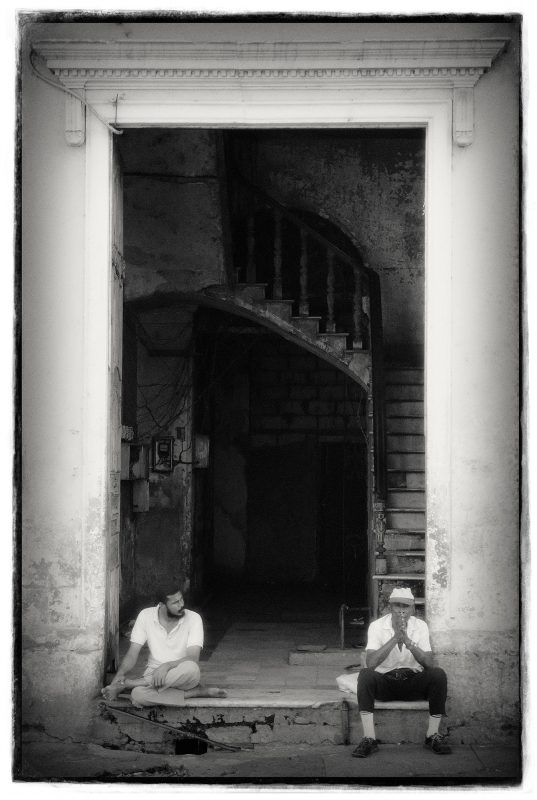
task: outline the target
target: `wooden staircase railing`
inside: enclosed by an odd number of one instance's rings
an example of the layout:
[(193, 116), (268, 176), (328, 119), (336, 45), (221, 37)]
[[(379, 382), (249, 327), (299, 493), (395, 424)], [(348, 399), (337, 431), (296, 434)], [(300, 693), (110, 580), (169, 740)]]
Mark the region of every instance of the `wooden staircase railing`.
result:
[[(235, 180), (231, 206), (231, 215), (234, 237), (235, 282), (240, 283), (266, 283), (269, 288), (269, 299), (283, 300), (291, 266), (295, 268), (296, 288), (291, 299), (296, 299), (298, 316), (305, 317), (318, 313), (325, 333), (345, 331), (350, 335), (350, 350), (370, 350), (372, 334), (368, 310), (371, 305), (370, 281), (376, 275), (354, 257), (345, 252), (292, 210), (288, 209), (262, 190), (241, 177)], [(298, 257), (292, 265), (288, 253), (290, 239), (298, 250)], [(267, 258), (268, 250), (271, 256), (270, 263)], [(322, 275), (322, 292), (319, 284)]]

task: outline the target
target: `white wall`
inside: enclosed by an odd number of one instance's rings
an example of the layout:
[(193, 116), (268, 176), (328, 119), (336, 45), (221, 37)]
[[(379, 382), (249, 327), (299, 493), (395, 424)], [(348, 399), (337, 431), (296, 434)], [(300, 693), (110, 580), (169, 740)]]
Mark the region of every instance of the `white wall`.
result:
[[(84, 295), (85, 287), (84, 256), (85, 148), (69, 148), (64, 139), (64, 99), (61, 92), (37, 80), (26, 67), (23, 87), (22, 262), (22, 410), (23, 516), (22, 567), (23, 701), (31, 722), (40, 722), (59, 732), (68, 717), (72, 728), (87, 725), (87, 709), (77, 696), (81, 684), (93, 692), (101, 679), (104, 608), (104, 556), (102, 535), (93, 538), (94, 525), (89, 518), (83, 459), (85, 386)], [(90, 509), (102, 533), (103, 497), (100, 505)]]

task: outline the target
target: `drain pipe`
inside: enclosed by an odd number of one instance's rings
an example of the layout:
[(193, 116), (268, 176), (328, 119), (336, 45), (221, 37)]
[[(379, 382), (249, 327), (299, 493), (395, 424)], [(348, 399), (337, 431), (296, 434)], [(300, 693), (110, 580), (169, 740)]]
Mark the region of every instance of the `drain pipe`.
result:
[(340, 648), (344, 650), (345, 644), (345, 612), (349, 610), (349, 607), (345, 604), (341, 604), (339, 611), (339, 617), (340, 639)]

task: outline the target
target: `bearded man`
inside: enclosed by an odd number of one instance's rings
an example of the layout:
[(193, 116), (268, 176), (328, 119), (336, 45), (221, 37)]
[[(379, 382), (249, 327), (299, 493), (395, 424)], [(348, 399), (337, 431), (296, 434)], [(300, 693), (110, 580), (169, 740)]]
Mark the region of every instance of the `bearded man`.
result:
[[(120, 692), (131, 689), (131, 702), (137, 706), (148, 706), (157, 705), (180, 706), (185, 705), (185, 700), (194, 697), (226, 697), (226, 692), (221, 688), (204, 686), (200, 681), (199, 659), (204, 640), (203, 622), (199, 614), (184, 607), (183, 591), (174, 587), (171, 592), (161, 591), (158, 606), (144, 609), (139, 613), (131, 633), (129, 649), (111, 683), (100, 692), (106, 701), (115, 701)], [(126, 677), (136, 664), (142, 647), (147, 644), (149, 652), (147, 664), (142, 678), (130, 679)]]

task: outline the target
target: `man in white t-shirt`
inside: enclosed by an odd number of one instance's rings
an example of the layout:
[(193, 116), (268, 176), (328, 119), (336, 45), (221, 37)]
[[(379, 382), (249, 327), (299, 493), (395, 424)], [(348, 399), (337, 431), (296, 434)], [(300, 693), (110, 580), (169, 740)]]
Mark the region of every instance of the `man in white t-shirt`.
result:
[(375, 731), (373, 714), (375, 701), (410, 700), (428, 699), (429, 703), (429, 723), (424, 745), (436, 754), (448, 754), (452, 750), (439, 732), (440, 721), (445, 712), (445, 705), (447, 693), (447, 678), (443, 669), (434, 666), (427, 623), (413, 615), (414, 599), (410, 588), (394, 588), (390, 596), (390, 613), (371, 623), (368, 630), (368, 639), (366, 647), (366, 668), (359, 672), (357, 695), (364, 736), (352, 755), (356, 757), (367, 757), (378, 749)]
[[(226, 697), (226, 692), (220, 688), (203, 686), (200, 682), (199, 659), (204, 640), (203, 625), (200, 615), (185, 608), (182, 591), (178, 590), (168, 594), (163, 592), (159, 603), (156, 607), (146, 608), (139, 613), (131, 633), (131, 644), (112, 682), (101, 690), (102, 696), (109, 701), (114, 701), (120, 692), (132, 688), (131, 702), (137, 706), (166, 705), (181, 706), (188, 697)], [(142, 647), (148, 644), (149, 655), (143, 678), (129, 679), (125, 677), (135, 666)]]

